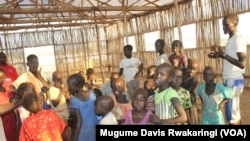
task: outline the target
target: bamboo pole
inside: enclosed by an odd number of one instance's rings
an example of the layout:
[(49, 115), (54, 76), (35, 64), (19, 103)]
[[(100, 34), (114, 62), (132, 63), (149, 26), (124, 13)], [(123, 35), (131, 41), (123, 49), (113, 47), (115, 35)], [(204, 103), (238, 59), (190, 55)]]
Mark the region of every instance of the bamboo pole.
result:
[[(97, 24), (95, 24), (95, 26), (97, 37), (97, 46), (99, 58), (100, 65), (101, 71), (102, 76), (101, 74), (102, 78), (102, 82), (104, 83), (105, 81), (103, 67), (101, 54), (99, 42), (99, 33)], [(96, 16), (95, 12), (94, 11), (94, 16)]]

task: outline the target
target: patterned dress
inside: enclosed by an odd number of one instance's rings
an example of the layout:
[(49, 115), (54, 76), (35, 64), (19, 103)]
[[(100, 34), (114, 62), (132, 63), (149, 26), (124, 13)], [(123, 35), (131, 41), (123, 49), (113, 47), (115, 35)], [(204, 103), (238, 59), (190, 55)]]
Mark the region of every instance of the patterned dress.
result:
[(223, 86), (225, 85), (220, 84), (216, 84), (214, 92), (210, 95), (206, 94), (205, 89), (205, 84), (200, 84), (197, 89), (197, 95), (199, 95), (202, 101), (202, 114), (203, 112), (202, 119), (202, 124), (208, 124), (212, 125), (225, 124), (223, 114), (219, 106), (220, 106), (220, 103), (225, 99), (232, 99), (233, 97), (233, 90), (230, 88)]

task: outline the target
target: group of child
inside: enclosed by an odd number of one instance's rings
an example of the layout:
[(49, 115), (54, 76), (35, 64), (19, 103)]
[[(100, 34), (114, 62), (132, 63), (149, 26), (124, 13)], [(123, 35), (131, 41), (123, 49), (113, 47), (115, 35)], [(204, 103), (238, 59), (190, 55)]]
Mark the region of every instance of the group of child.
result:
[[(15, 130), (14, 140), (64, 140), (80, 141), (81, 140), (95, 141), (96, 125), (184, 125), (207, 124), (213, 125), (220, 124), (225, 124), (224, 117), (220, 106), (233, 97), (233, 93), (232, 89), (226, 87), (221, 84), (215, 83), (216, 74), (214, 69), (210, 66), (205, 67), (203, 73), (204, 83), (199, 84), (195, 76), (198, 66), (198, 62), (194, 60), (189, 62), (187, 57), (183, 54), (177, 59), (178, 54), (173, 54), (169, 62), (162, 62), (156, 65), (148, 66), (147, 73), (143, 88), (136, 88), (133, 92), (127, 93), (126, 88), (127, 82), (122, 78), (118, 72), (111, 72), (110, 81), (99, 87), (93, 77), (94, 69), (88, 69), (86, 81), (81, 72), (71, 74), (67, 79), (67, 87), (63, 85), (63, 73), (59, 71), (55, 71), (52, 75), (53, 84), (45, 91), (38, 93), (34, 84), (27, 82), (22, 83), (15, 92), (14, 97), (10, 100), (13, 102), (17, 99), (23, 99), (23, 105), (14, 110), (11, 114), (18, 118), (18, 126), (9, 129)], [(196, 100), (198, 96), (202, 99), (202, 120), (200, 124), (198, 118)], [(5, 71), (0, 69), (0, 92), (6, 92), (2, 82), (5, 78)], [(161, 57), (165, 53), (161, 51), (164, 44), (161, 39), (156, 41), (157, 46)], [(173, 46), (182, 46), (179, 41), (175, 41)], [(173, 47), (172, 50), (176, 52), (180, 52), (180, 50)], [(13, 134), (6, 134), (9, 138)], [(46, 110), (45, 104), (49, 105)]]

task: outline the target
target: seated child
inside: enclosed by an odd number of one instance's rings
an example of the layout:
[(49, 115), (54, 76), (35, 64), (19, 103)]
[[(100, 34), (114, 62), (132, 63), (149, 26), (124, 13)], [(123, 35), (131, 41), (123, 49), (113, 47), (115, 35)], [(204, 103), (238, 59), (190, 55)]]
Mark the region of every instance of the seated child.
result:
[(129, 110), (126, 114), (125, 123), (125, 125), (148, 125), (149, 123), (149, 118), (151, 114), (152, 116), (152, 111), (146, 109), (146, 107), (148, 96), (148, 92), (145, 90), (141, 88), (139, 88), (135, 90), (132, 98), (132, 103), (133, 109)]
[(115, 117), (111, 111), (112, 110), (114, 106), (114, 102), (112, 98), (111, 97), (107, 95), (102, 95), (104, 96), (99, 96), (95, 101), (95, 113), (100, 116), (102, 116), (102, 117), (99, 122), (99, 125), (117, 125), (118, 123)]

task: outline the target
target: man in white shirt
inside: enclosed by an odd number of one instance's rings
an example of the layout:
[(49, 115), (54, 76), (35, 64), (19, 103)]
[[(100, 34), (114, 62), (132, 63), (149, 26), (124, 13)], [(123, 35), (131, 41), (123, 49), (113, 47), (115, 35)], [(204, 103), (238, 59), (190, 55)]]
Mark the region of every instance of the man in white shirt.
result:
[(223, 82), (225, 86), (233, 88), (233, 89), (235, 93), (233, 99), (228, 101), (225, 106), (226, 114), (226, 118), (229, 124), (235, 125), (239, 125), (241, 123), (240, 102), (240, 95), (242, 94), (244, 87), (244, 78), (243, 74), (245, 73), (246, 59), (246, 54), (247, 48), (246, 43), (243, 37), (237, 33), (237, 27), (239, 19), (237, 15), (235, 14), (227, 14), (223, 19), (223, 23), (222, 21), (223, 26), (224, 34), (229, 34), (229, 39), (225, 47), (225, 51), (224, 52), (219, 48), (215, 46), (212, 47), (220, 58), (224, 59), (223, 71), (222, 75), (223, 79)]
[(124, 48), (124, 52), (125, 58), (123, 58), (120, 62), (120, 68), (119, 75), (120, 77), (123, 73), (124, 74), (124, 78), (126, 82), (126, 85), (127, 89), (130, 99), (131, 99), (133, 92), (135, 89), (139, 88), (140, 83), (138, 78), (141, 71), (142, 71), (143, 65), (139, 59), (132, 56), (132, 52), (133, 48), (132, 45), (125, 45)]

